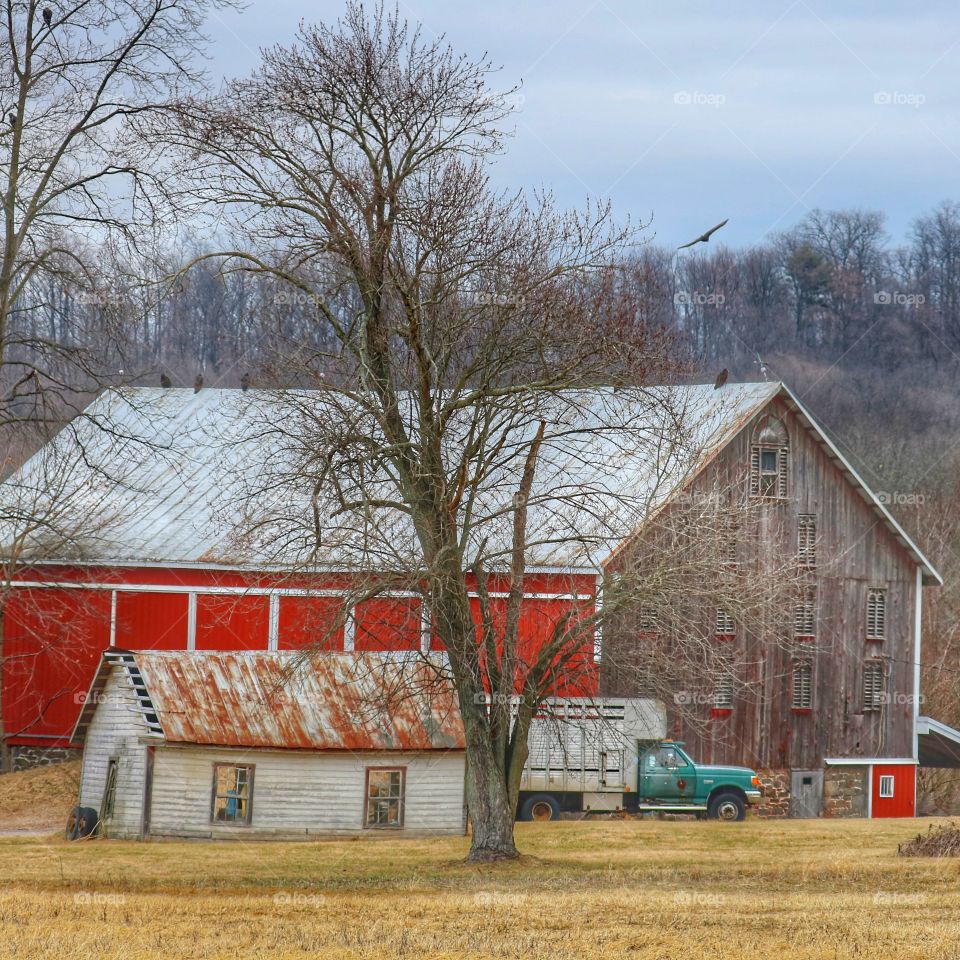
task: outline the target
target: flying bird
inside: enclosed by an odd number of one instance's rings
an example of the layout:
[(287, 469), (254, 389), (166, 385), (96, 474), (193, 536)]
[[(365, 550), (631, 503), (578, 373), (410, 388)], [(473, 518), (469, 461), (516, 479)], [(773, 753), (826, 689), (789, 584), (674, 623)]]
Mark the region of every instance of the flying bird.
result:
[(197, 376), (194, 382), (194, 393), (199, 393), (202, 388), (203, 388), (204, 380), (202, 373), (197, 375)]
[(240, 385), (242, 392), (247, 392), (251, 385), (251, 378), (249, 373), (245, 372), (240, 379)]
[(169, 388), (172, 386), (172, 382), (169, 376), (165, 372), (161, 372), (160, 379), (160, 386), (163, 388)]
[(715, 389), (720, 389), (727, 383), (729, 375), (729, 369), (725, 368), (717, 375), (715, 383)]
[(729, 218), (727, 218), (704, 233), (695, 239), (678, 247), (677, 250), (687, 248), (701, 242), (709, 242), (710, 237), (717, 231), (729, 222)]
[(42, 15), (44, 23), (48, 28), (52, 25), (53, 13), (50, 7), (44, 7), (42, 11)]

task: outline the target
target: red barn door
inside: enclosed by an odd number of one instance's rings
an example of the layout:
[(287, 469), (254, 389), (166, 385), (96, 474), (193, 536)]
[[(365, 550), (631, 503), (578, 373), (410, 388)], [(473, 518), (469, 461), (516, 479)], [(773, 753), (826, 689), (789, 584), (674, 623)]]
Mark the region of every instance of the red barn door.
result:
[(913, 764), (876, 764), (872, 766), (871, 802), (872, 816), (876, 818), (913, 817), (915, 812), (916, 768)]

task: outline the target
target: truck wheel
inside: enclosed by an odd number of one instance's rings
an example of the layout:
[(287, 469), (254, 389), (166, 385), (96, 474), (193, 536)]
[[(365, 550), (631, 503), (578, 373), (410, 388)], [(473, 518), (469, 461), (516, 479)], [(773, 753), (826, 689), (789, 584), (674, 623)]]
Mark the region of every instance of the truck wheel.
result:
[(71, 811), (68, 817), (64, 835), (66, 840), (75, 840), (77, 837), (77, 831), (82, 809), (81, 807), (74, 807)]
[(709, 818), (727, 821), (741, 821), (745, 819), (746, 808), (743, 799), (735, 793), (729, 792), (718, 794), (709, 802)]
[(560, 815), (560, 806), (557, 800), (548, 794), (530, 796), (522, 805), (520, 813), (520, 820), (525, 822), (558, 820)]

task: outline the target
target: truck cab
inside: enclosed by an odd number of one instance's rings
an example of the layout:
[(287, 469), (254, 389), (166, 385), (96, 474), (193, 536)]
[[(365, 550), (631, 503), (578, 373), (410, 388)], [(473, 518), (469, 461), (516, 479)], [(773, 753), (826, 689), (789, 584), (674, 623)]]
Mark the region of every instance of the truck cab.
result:
[(679, 812), (693, 812), (722, 820), (742, 820), (749, 805), (758, 803), (761, 797), (758, 775), (752, 769), (744, 767), (696, 764), (676, 741), (660, 741), (641, 747), (637, 789), (637, 809), (668, 810)]

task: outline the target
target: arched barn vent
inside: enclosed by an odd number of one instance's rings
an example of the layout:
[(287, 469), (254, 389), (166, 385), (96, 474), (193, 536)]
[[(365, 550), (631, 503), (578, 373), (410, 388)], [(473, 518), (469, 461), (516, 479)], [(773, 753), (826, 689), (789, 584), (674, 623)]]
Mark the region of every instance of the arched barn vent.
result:
[(139, 711), (142, 716), (147, 727), (148, 735), (163, 738), (163, 732), (159, 719), (133, 655), (128, 653), (106, 655), (111, 662), (125, 667), (125, 674), (127, 681), (133, 690), (139, 704)]

